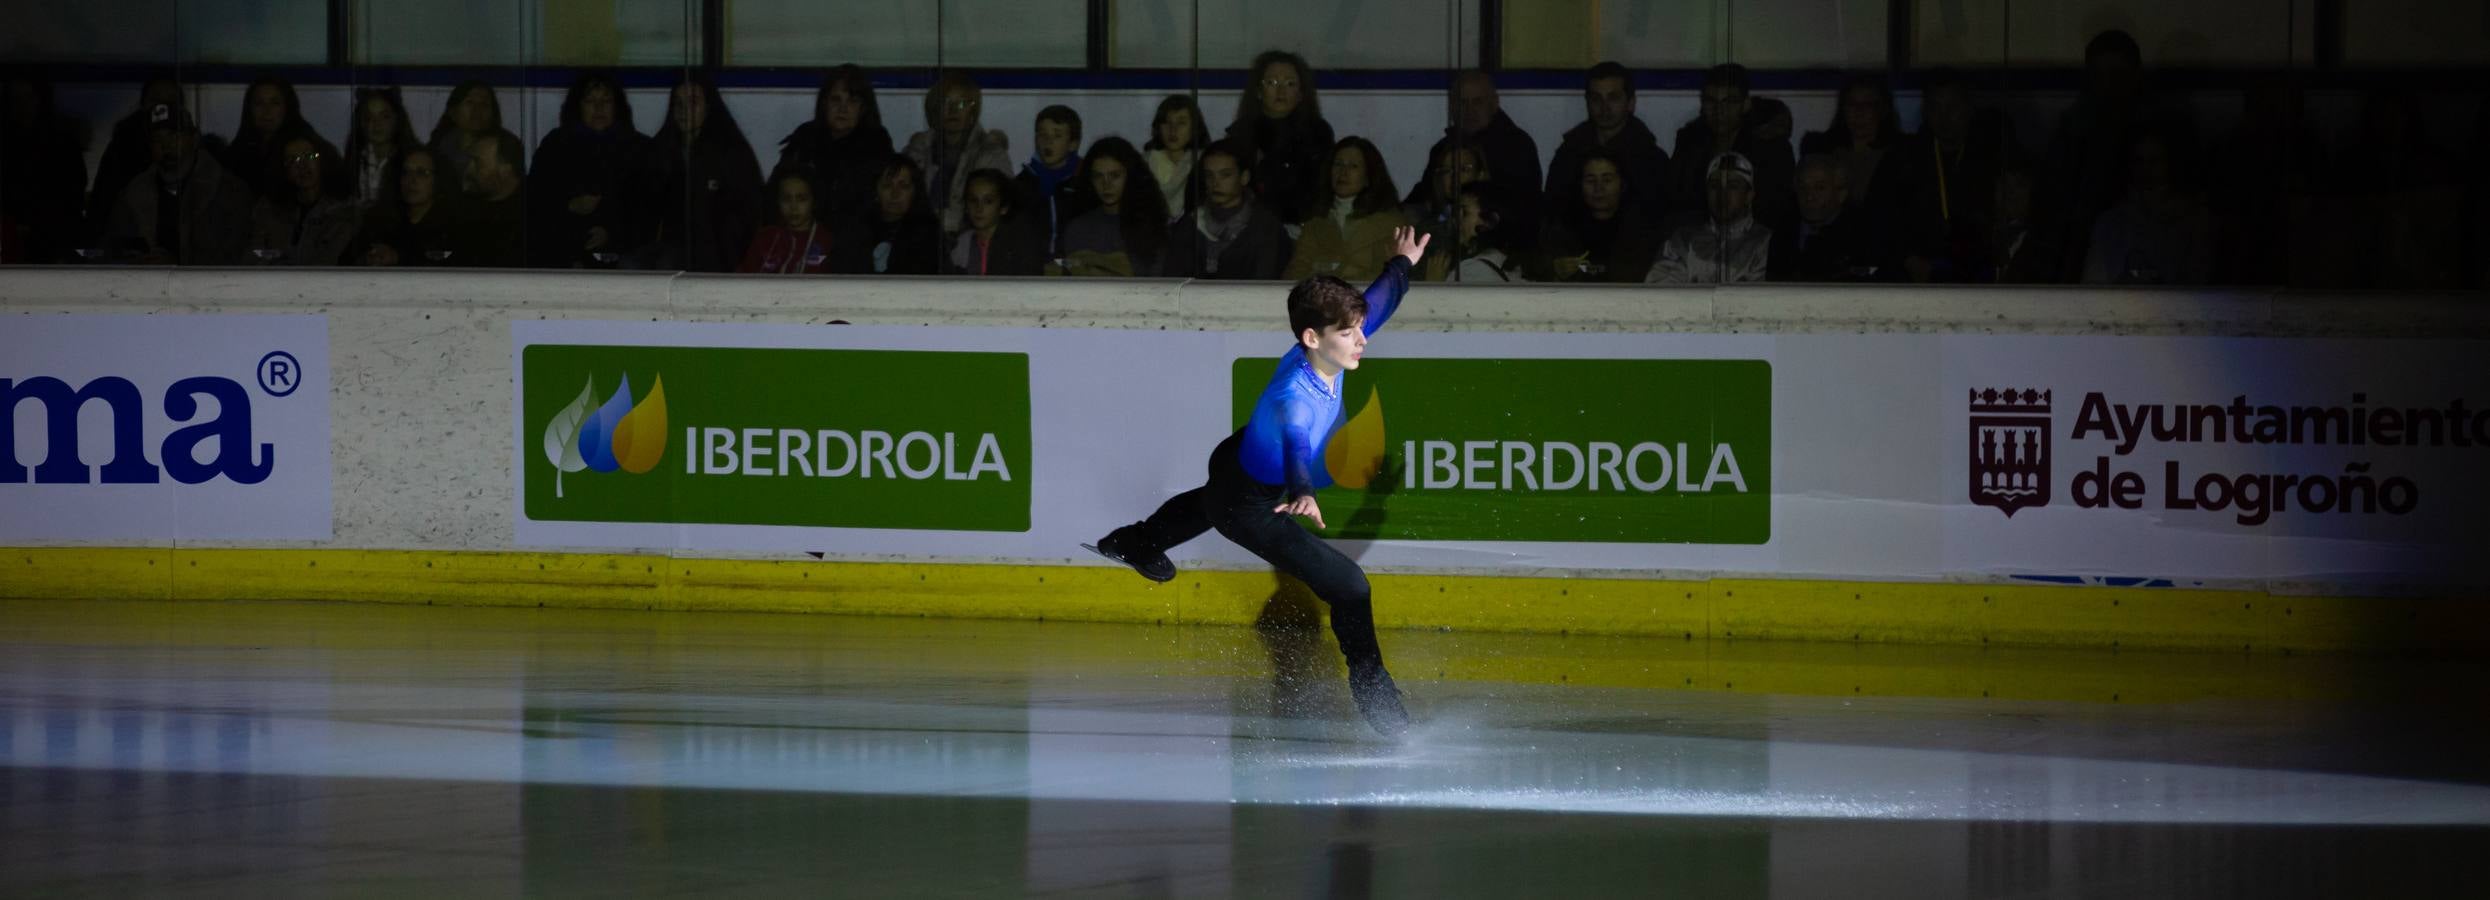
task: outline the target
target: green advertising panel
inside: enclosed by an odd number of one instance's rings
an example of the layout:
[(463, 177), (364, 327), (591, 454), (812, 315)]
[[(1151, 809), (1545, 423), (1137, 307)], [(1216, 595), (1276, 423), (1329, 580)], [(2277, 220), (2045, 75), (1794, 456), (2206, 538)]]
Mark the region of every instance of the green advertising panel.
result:
[(766, 525), (1020, 532), (1030, 529), (1031, 421), (1027, 355), (1016, 353), (549, 345), (529, 345), (522, 351), (524, 507), (529, 518), (542, 521)]
[[(1771, 364), (1762, 360), (1373, 359), (1345, 377), (1343, 422), (1325, 452), (1336, 485), (1317, 494), (1332, 537), (1379, 539), (1759, 544), (1771, 538)], [(1235, 422), (1243, 424), (1274, 369), (1271, 357), (1238, 358), (1232, 369)]]

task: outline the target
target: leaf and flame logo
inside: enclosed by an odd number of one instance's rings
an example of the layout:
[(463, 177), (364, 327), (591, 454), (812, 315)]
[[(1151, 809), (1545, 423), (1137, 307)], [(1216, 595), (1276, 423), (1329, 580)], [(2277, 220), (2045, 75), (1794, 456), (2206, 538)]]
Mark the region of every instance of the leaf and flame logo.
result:
[(564, 496), (563, 474), (585, 470), (642, 474), (653, 470), (663, 457), (668, 431), (662, 376), (657, 376), (647, 394), (634, 405), (628, 375), (624, 375), (608, 400), (592, 409), (595, 393), (592, 375), (579, 396), (555, 415), (543, 433), (543, 446), (547, 459), (556, 468), (556, 498)]
[(1384, 470), (1389, 447), (1379, 390), (1371, 386), (1369, 396), (1364, 406), (1340, 428), (1325, 450), (1325, 465), (1335, 484), (1343, 488), (1364, 489)]

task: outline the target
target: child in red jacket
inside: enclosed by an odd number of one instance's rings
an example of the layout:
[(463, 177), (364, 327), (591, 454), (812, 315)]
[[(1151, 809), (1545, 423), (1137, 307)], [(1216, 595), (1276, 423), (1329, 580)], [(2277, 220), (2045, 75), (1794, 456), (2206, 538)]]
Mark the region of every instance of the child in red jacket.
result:
[(775, 187), (779, 223), (764, 227), (755, 236), (737, 271), (747, 273), (800, 274), (826, 274), (829, 270), (830, 232), (814, 216), (814, 194), (809, 178), (798, 172), (778, 175)]

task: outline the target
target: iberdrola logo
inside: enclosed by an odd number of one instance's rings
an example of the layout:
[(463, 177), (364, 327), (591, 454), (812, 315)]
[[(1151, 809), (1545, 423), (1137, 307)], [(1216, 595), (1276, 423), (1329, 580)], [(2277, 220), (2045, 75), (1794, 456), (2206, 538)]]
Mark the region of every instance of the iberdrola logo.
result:
[(663, 456), (667, 438), (667, 416), (661, 376), (657, 376), (647, 395), (634, 406), (627, 374), (607, 401), (591, 410), (595, 392), (592, 375), (580, 395), (553, 418), (544, 431), (543, 444), (548, 461), (556, 467), (556, 498), (563, 497), (562, 474), (586, 470), (643, 474), (655, 468)]
[(1361, 409), (1340, 428), (1326, 448), (1325, 464), (1335, 484), (1343, 488), (1364, 489), (1385, 469), (1388, 446), (1379, 390), (1370, 386), (1369, 398)]

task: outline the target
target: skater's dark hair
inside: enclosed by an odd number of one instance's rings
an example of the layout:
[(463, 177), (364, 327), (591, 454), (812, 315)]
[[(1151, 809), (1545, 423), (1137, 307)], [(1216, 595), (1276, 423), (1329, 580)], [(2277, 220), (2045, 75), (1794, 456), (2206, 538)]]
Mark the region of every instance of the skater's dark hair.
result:
[(1308, 328), (1320, 332), (1337, 327), (1349, 327), (1367, 315), (1367, 304), (1363, 294), (1338, 277), (1327, 275), (1317, 275), (1303, 280), (1293, 287), (1288, 297), (1288, 308), (1292, 334), (1301, 336)]

